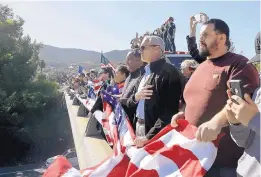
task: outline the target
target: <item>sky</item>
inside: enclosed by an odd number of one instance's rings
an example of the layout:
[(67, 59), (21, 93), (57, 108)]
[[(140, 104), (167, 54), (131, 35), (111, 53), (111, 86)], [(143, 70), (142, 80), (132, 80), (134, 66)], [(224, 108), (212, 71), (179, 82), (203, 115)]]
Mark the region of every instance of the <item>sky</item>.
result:
[[(260, 30), (260, 1), (163, 1), (135, 1), (131, 2), (107, 1), (95, 1), (91, 2), (85, 1), (58, 1), (54, 2), (48, 1), (33, 1), (29, 2), (21, 1), (5, 1), (0, 0), (0, 3), (5, 4), (12, 8), (15, 14), (20, 16), (25, 20), (24, 29), (24, 34), (29, 34), (31, 38), (48, 45), (64, 48), (76, 48), (80, 49), (106, 52), (113, 50), (130, 49), (130, 40), (135, 37), (136, 32), (143, 35), (147, 30), (151, 32), (162, 25), (170, 16), (174, 17), (176, 26), (176, 37), (175, 42), (178, 51), (187, 51), (186, 37), (189, 33), (189, 17), (200, 12), (204, 12), (211, 18), (218, 18), (223, 20), (230, 26), (231, 38), (235, 45), (237, 52), (243, 51), (244, 55), (251, 58), (255, 54), (254, 47), (254, 41), (255, 37)], [(200, 24), (197, 29), (197, 39), (199, 39)]]

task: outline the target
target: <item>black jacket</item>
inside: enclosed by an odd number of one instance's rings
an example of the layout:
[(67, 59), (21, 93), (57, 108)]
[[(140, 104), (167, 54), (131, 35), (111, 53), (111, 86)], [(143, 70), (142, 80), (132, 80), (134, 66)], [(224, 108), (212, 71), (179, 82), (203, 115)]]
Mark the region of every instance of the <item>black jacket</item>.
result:
[[(159, 131), (169, 124), (173, 115), (179, 111), (179, 101), (182, 93), (181, 90), (181, 81), (180, 76), (177, 69), (172, 65), (166, 62), (164, 58), (159, 60), (151, 63), (150, 64), (151, 75), (145, 85), (153, 85), (153, 95), (151, 99), (145, 100), (144, 110), (145, 112), (145, 128), (146, 138), (150, 139), (156, 135)], [(135, 107), (135, 112), (138, 104), (135, 100), (135, 94), (134, 94), (127, 100), (127, 105), (131, 107)], [(134, 128), (135, 130), (136, 117), (130, 121), (133, 121)], [(135, 89), (135, 93), (136, 93), (138, 89), (139, 84)]]
[(141, 80), (143, 75), (145, 71), (144, 70), (144, 66), (143, 66), (137, 70), (136, 71), (131, 73), (129, 77), (126, 79), (124, 88), (123, 89), (122, 96), (119, 100), (124, 110), (128, 116), (129, 118), (133, 118), (135, 115), (136, 109), (135, 105), (133, 106), (128, 105), (128, 103), (127, 101), (129, 97), (135, 93), (135, 87), (136, 89), (139, 85), (140, 81)]

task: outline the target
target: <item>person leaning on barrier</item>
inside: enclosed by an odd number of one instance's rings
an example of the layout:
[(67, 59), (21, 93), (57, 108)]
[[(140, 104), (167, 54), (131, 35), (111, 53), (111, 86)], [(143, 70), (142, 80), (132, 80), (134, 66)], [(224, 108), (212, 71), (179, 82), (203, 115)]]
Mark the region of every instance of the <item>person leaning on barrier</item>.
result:
[[(127, 69), (129, 70), (130, 74), (128, 78), (126, 79), (124, 89), (123, 87), (122, 95), (119, 100), (123, 108), (130, 119), (133, 120), (133, 118), (135, 115), (136, 107), (135, 105), (133, 106), (128, 99), (131, 95), (135, 93), (135, 89), (138, 85), (145, 71), (144, 70), (144, 65), (142, 61), (141, 60), (141, 56), (139, 50), (140, 49), (136, 49), (131, 51), (127, 54), (126, 61)], [(130, 122), (133, 124), (134, 127), (133, 121)]]
[(85, 75), (84, 73), (80, 73), (79, 76), (80, 84), (79, 82), (80, 86), (84, 86), (85, 85), (84, 81)]
[(115, 70), (115, 74), (114, 78), (115, 86), (114, 86), (117, 91), (118, 89), (117, 93), (119, 94), (113, 96), (116, 96), (114, 97), (120, 98), (122, 95), (123, 87), (124, 89), (126, 79), (129, 75), (129, 71), (127, 67), (128, 66), (122, 65), (118, 65)]
[(178, 112), (179, 108), (179, 102), (181, 95), (181, 81), (180, 77), (179, 72), (174, 66), (166, 62), (164, 55), (164, 51), (165, 47), (162, 38), (155, 36), (146, 36), (143, 41), (141, 45), (141, 56), (143, 62), (148, 63), (145, 67), (145, 73), (136, 89), (136, 93), (130, 96), (130, 100), (132, 104), (137, 106), (135, 119), (136, 125), (135, 129), (136, 133), (136, 138), (134, 142), (137, 147), (142, 147), (161, 130), (170, 123), (172, 115)]
[[(93, 115), (93, 113), (98, 110), (101, 111), (103, 111), (103, 104), (101, 96), (101, 90), (106, 90), (108, 86), (109, 86), (111, 82), (111, 78), (115, 77), (114, 76), (113, 73), (113, 69), (110, 67), (104, 67), (106, 68), (101, 68), (98, 74), (98, 78), (103, 82), (102, 85), (99, 90), (97, 94), (97, 98), (91, 110), (90, 111), (92, 117)], [(102, 129), (102, 127), (98, 121), (97, 122), (96, 127), (97, 129), (106, 140), (105, 135)], [(85, 132), (86, 133), (87, 131), (87, 126)]]
[(221, 140), (219, 145), (216, 159), (211, 169), (207, 172), (206, 177), (220, 176), (225, 177), (236, 177), (236, 172), (237, 162), (243, 152), (243, 149), (237, 146), (229, 135), (228, 121), (227, 121), (225, 105), (228, 98), (226, 92), (229, 87), (229, 80), (236, 79), (242, 80), (244, 91), (246, 93), (253, 94), (255, 90), (259, 85), (259, 77), (256, 69), (252, 64), (248, 64), (248, 59), (244, 56), (229, 52), (230, 43), (229, 40), (230, 33), (228, 25), (223, 21), (219, 19), (210, 19), (201, 27), (200, 42), (200, 53), (201, 57), (207, 57), (207, 60), (200, 64), (192, 75), (187, 84), (184, 91), (184, 97), (186, 104), (185, 113), (180, 112), (172, 118), (172, 125), (176, 127), (176, 120), (182, 118), (187, 120), (192, 124), (198, 127), (196, 138), (200, 141), (206, 141), (206, 142), (215, 140), (221, 131), (226, 134)]
[[(230, 96), (232, 95), (230, 90), (228, 90), (228, 94), (230, 98), (227, 102), (226, 108), (227, 112), (227, 118), (230, 125), (230, 133), (233, 139), (239, 147), (243, 147), (245, 149), (243, 154), (239, 160), (237, 170), (238, 176), (247, 177), (261, 177), (260, 169), (261, 171), (260, 158), (260, 127), (261, 93), (260, 86), (254, 93), (252, 100), (249, 94), (244, 94), (244, 100), (236, 95)], [(249, 63), (260, 63), (260, 31), (255, 40), (255, 44), (256, 56), (251, 59)]]
[(99, 79), (103, 82), (102, 85), (99, 90), (97, 94), (97, 98), (95, 103), (92, 108), (90, 112), (93, 114), (96, 110), (98, 110), (103, 111), (103, 107), (102, 100), (100, 93), (101, 90), (106, 90), (107, 86), (110, 85), (111, 79), (113, 77), (113, 73), (112, 68), (108, 67), (104, 68), (101, 68), (101, 69), (98, 74)]

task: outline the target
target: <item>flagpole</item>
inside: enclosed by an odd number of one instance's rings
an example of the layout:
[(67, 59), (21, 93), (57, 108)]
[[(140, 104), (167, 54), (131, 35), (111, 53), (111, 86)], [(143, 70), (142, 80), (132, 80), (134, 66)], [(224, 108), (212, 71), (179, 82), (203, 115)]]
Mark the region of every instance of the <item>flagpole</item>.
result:
[(101, 51), (101, 59), (100, 63), (102, 63), (102, 61), (103, 51)]

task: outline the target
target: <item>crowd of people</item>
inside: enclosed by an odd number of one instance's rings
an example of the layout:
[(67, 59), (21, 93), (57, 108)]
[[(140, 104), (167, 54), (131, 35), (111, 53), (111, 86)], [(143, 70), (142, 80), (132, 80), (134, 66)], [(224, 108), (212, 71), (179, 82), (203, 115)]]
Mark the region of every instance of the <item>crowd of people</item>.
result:
[[(218, 19), (210, 19), (202, 25), (198, 48), (196, 41), (196, 25), (195, 18), (191, 16), (190, 30), (190, 34), (186, 37), (189, 51), (194, 60), (185, 60), (181, 66), (182, 73), (188, 78), (186, 83), (182, 82), (182, 76), (177, 68), (167, 62), (164, 57), (164, 53), (169, 46), (168, 42), (166, 42), (166, 36), (157, 29), (154, 35), (145, 35), (140, 43), (133, 43), (133, 49), (126, 55), (126, 65), (119, 65), (114, 70), (111, 68), (102, 68), (98, 73), (92, 69), (87, 75), (81, 74), (72, 83), (72, 88), (76, 89), (91, 81), (100, 80), (102, 84), (97, 92), (97, 100), (91, 111), (91, 114), (97, 110), (105, 110), (102, 103), (103, 97), (101, 90), (106, 90), (108, 86), (112, 86), (116, 89), (110, 92), (120, 102), (131, 122), (136, 134), (135, 145), (138, 147), (142, 147), (161, 130), (170, 123), (175, 128), (179, 123), (178, 119), (185, 119), (197, 127), (196, 138), (200, 141), (206, 142), (215, 140), (221, 132), (225, 133), (220, 142), (217, 157), (214, 164), (205, 176), (208, 177), (218, 176), (223, 177), (234, 177), (238, 176), (247, 177), (255, 177), (260, 176), (260, 88), (259, 74), (252, 63), (260, 62), (260, 32), (255, 39), (257, 55), (253, 59), (249, 60), (244, 56), (234, 53), (229, 52), (230, 44), (229, 40), (230, 36), (229, 26), (222, 20)], [(242, 89), (245, 94), (242, 99), (237, 94), (232, 95), (230, 84), (230, 80), (240, 80), (242, 83)], [(175, 30), (171, 38), (175, 47), (174, 41)], [(170, 18), (167, 24), (173, 23), (174, 20)]]
[(131, 40), (130, 44), (132, 49), (139, 48), (145, 36), (153, 35), (158, 36), (162, 38), (165, 44), (165, 51), (172, 52), (170, 53), (174, 53), (176, 52), (175, 37), (176, 30), (176, 26), (174, 22), (174, 18), (173, 17), (169, 17), (167, 21), (162, 24), (160, 28), (155, 29), (152, 33), (148, 32), (147, 32), (143, 35), (139, 37), (138, 33), (136, 33), (136, 37), (135, 38)]

